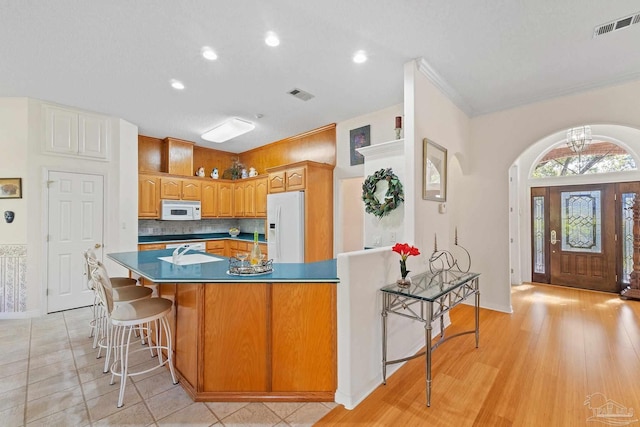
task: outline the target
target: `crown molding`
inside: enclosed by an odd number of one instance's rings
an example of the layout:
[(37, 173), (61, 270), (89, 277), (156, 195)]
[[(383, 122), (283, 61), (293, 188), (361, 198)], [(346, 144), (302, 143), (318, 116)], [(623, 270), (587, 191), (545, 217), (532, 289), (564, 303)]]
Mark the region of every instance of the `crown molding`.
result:
[(472, 107), (464, 100), (462, 96), (437, 73), (427, 62), (423, 57), (416, 60), (418, 70), (425, 75), (434, 86), (438, 89), (459, 108), (470, 117), (474, 116), (476, 113)]

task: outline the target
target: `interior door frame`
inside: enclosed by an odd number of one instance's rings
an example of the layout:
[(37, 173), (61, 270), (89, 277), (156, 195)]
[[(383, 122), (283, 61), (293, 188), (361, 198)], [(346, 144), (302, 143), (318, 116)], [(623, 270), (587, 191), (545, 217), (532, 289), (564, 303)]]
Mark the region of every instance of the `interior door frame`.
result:
[(49, 225), (49, 201), (48, 180), (50, 172), (55, 172), (81, 174), (101, 176), (103, 180), (103, 221), (102, 225), (103, 247), (104, 248), (108, 239), (106, 223), (108, 211), (109, 177), (107, 172), (101, 170), (61, 167), (41, 167), (41, 174), (42, 192), (41, 200), (42, 204), (41, 215), (42, 233), (40, 237), (41, 257), (42, 263), (40, 272), (41, 274), (41, 289), (40, 296), (43, 302), (40, 307), (44, 307), (42, 314), (49, 314), (49, 303), (47, 294), (49, 286), (48, 280), (49, 274), (48, 264), (49, 260), (49, 249), (48, 245)]

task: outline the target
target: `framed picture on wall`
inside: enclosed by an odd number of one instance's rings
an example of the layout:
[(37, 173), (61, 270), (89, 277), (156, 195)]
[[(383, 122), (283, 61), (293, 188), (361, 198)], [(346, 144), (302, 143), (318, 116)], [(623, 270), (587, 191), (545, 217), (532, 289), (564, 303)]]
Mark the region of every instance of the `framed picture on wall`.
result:
[(442, 202), (446, 201), (447, 177), (447, 150), (443, 147), (424, 137), (423, 142), (423, 199)]
[(0, 178), (0, 199), (22, 198), (21, 178)]
[(350, 164), (351, 166), (365, 163), (364, 162), (364, 156), (355, 150), (358, 148), (369, 146), (371, 141), (370, 138), (370, 124), (362, 127), (350, 130)]

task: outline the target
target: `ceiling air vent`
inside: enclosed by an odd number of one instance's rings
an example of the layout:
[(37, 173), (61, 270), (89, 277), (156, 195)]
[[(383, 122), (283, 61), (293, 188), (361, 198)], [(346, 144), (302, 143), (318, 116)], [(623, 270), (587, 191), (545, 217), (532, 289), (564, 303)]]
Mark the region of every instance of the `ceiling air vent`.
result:
[(294, 89), (288, 92), (288, 93), (293, 96), (301, 100), (306, 101), (310, 100), (310, 99), (314, 98), (314, 95), (299, 89)]
[(619, 19), (599, 26), (594, 29), (593, 38), (615, 31), (630, 27), (632, 25), (640, 23), (640, 12), (638, 12), (633, 14)]

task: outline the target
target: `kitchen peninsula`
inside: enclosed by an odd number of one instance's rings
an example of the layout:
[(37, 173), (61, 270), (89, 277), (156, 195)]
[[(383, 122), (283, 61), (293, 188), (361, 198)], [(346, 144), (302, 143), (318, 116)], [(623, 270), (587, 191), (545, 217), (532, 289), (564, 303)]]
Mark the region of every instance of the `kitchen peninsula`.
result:
[(170, 322), (174, 339), (174, 361), (182, 385), (195, 401), (333, 401), (337, 383), (336, 340), (336, 285), (338, 281), (335, 260), (307, 263), (274, 264), (272, 273), (252, 276), (228, 275), (228, 258), (201, 253), (207, 262), (179, 265), (158, 258), (171, 257), (173, 250), (146, 251), (108, 254), (108, 258), (158, 286), (158, 295), (175, 301)]

